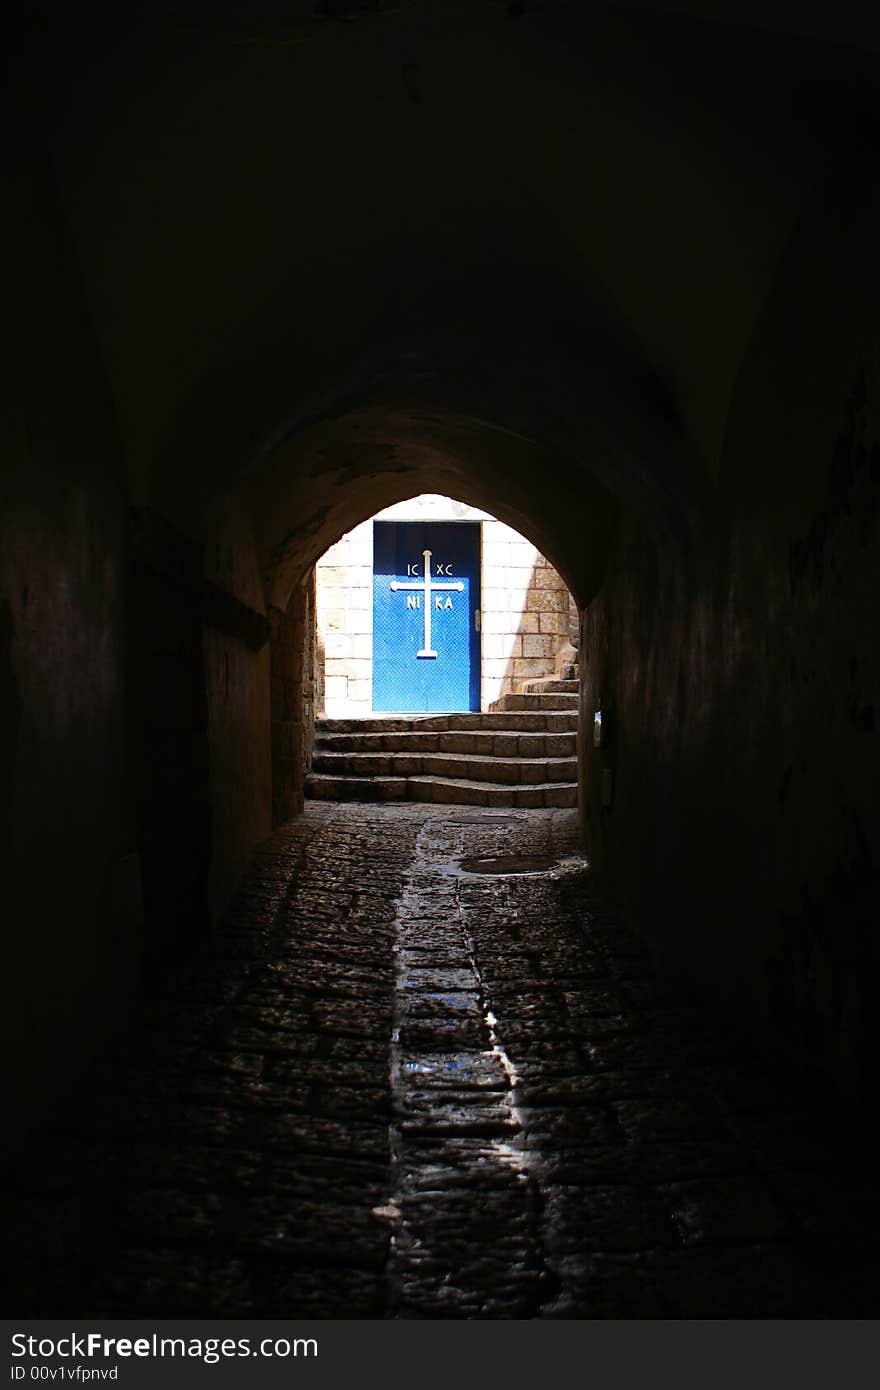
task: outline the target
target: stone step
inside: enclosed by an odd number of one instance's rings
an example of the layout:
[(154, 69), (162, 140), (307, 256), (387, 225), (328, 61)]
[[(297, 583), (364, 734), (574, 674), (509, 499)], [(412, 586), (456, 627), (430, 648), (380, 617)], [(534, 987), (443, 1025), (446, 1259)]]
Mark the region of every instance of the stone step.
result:
[(523, 707), (476, 713), (374, 715), (368, 718), (324, 719), (317, 720), (312, 771), (306, 782), (306, 795), (316, 799), (364, 801), (413, 801), (500, 807), (573, 806), (577, 804), (576, 709), (565, 692), (505, 698), (524, 701)]
[[(392, 733), (370, 732), (326, 732), (319, 726), (316, 734), (315, 753), (390, 753), (413, 754), (440, 753), (465, 753), (480, 756), (519, 756), (529, 758), (552, 757), (570, 757), (576, 754), (577, 735), (575, 729), (566, 732), (520, 731), (508, 727), (509, 721), (504, 720), (501, 731), (486, 729), (439, 732), (398, 732)], [(572, 722), (567, 715), (562, 717), (568, 722)]]
[(579, 698), (578, 693), (540, 694), (507, 693), (503, 695), (490, 706), (490, 713), (528, 712), (577, 711)]
[(568, 694), (577, 696), (579, 691), (579, 679), (565, 679), (558, 677), (542, 677), (526, 680), (520, 684), (519, 693), (532, 695), (551, 694)]
[[(378, 734), (456, 732), (483, 730), (493, 732), (543, 732), (552, 733), (575, 732), (577, 728), (576, 703), (545, 708), (528, 701), (500, 712), (396, 715), (347, 718), (321, 718), (316, 721), (316, 736), (343, 734)], [(543, 699), (561, 699), (565, 697), (532, 697)], [(523, 697), (507, 696), (503, 699), (519, 699)]]
[(543, 807), (572, 807), (577, 805), (577, 783), (543, 783), (510, 785), (433, 776), (399, 777), (395, 776), (347, 777), (313, 773), (307, 778), (306, 793), (311, 799), (373, 802), (380, 801), (409, 801), (456, 805), (478, 805), (494, 807), (538, 808)]
[[(317, 748), (313, 758), (313, 773), (340, 776), (372, 777), (423, 776), (511, 785), (571, 782), (577, 779), (576, 757), (521, 757), (514, 746), (512, 757), (488, 756), (458, 752), (413, 753), (407, 752), (326, 752)], [(511, 741), (516, 744), (518, 739), (511, 735)]]

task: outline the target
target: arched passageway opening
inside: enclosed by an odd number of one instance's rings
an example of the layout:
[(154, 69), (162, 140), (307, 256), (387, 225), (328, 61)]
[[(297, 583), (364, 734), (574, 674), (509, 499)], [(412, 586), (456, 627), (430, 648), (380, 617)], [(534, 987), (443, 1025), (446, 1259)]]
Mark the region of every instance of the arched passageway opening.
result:
[(334, 718), (381, 712), (487, 711), (502, 695), (514, 693), (524, 680), (552, 676), (559, 652), (578, 640), (578, 608), (564, 581), (532, 542), (482, 509), (434, 494), (423, 494), (384, 509), (349, 532), (320, 558), (316, 566), (317, 668), (317, 712)]
[[(466, 797), (486, 805), (486, 794), (510, 805), (510, 789), (492, 784), (492, 776), (539, 778), (549, 767), (529, 759), (528, 753), (567, 752), (571, 759), (553, 759), (548, 774), (567, 782), (566, 804), (575, 804), (575, 731), (577, 718), (576, 648), (579, 642), (579, 608), (563, 577), (530, 539), (483, 508), (434, 493), (405, 495), (352, 527), (323, 554), (301, 584), (294, 586), (284, 619), (275, 618), (273, 634), (273, 809), (276, 823), (301, 806), (301, 783), (310, 766), (315, 718), (335, 728), (339, 720), (372, 718), (377, 728), (365, 738), (375, 748), (382, 716), (448, 714), (443, 733), (433, 741), (433, 760), (409, 757), (411, 735), (384, 738), (391, 759), (374, 756), (356, 762), (357, 771), (384, 770), (392, 779), (336, 783), (336, 778), (308, 778), (310, 794), (377, 797)], [(421, 783), (415, 773), (448, 773), (454, 751), (458, 778), (476, 777), (488, 786)], [(534, 734), (540, 720), (525, 712), (527, 702), (555, 712), (543, 722), (559, 726), (549, 740)], [(514, 709), (515, 716), (487, 718), (480, 738), (469, 732), (476, 720), (459, 716)], [(523, 804), (544, 805), (540, 790), (534, 786), (522, 792)], [(514, 736), (519, 725), (530, 730), (532, 748)], [(492, 764), (494, 744), (508, 754), (508, 762)], [(335, 761), (324, 752), (320, 764), (326, 773)], [(548, 788), (557, 804), (563, 787)], [(518, 772), (514, 763), (518, 750), (524, 761)], [(423, 727), (418, 741), (427, 747), (427, 732)]]
[(392, 410), (375, 407), (328, 419), (282, 437), (261, 460), (248, 490), (265, 573), (273, 635), (272, 721), (273, 813), (276, 823), (301, 807), (315, 711), (314, 566), (328, 547), (379, 512), (427, 491), (453, 496), (529, 536), (574, 593), (596, 590), (614, 523), (616, 505), (606, 489), (567, 459), (557, 459), (552, 470), (534, 441), (504, 428), (442, 410)]
[(483, 510), (438, 494), (423, 494), (388, 507), (350, 531), (319, 560), (315, 570), (316, 620), (314, 704), (319, 716), (306, 794), (325, 799), (414, 801), (494, 807), (576, 806), (579, 613), (564, 580), (530, 540)]
[[(526, 349), (505, 320), (509, 341), (495, 340), (481, 405), (493, 413), (472, 414), (450, 404), (449, 396), (474, 399), (460, 379), (466, 368), (434, 352), (410, 353), (391, 363), (369, 400), (326, 407), (316, 416), (290, 420), (265, 438), (252, 459), (245, 496), (252, 516), (255, 548), (264, 574), (275, 643), (273, 686), (273, 808), (276, 821), (300, 808), (315, 708), (314, 647), (297, 655), (305, 630), (312, 631), (313, 567), (328, 547), (381, 510), (426, 492), (457, 498), (526, 536), (559, 575), (580, 609), (600, 588), (621, 507), (636, 506), (652, 514), (658, 533), (685, 529), (694, 500), (693, 468), (688, 449), (657, 399), (590, 357), (582, 363), (559, 361), (528, 341), (535, 354), (526, 370)], [(477, 350), (468, 338), (466, 357)], [(413, 372), (413, 355), (424, 369)]]

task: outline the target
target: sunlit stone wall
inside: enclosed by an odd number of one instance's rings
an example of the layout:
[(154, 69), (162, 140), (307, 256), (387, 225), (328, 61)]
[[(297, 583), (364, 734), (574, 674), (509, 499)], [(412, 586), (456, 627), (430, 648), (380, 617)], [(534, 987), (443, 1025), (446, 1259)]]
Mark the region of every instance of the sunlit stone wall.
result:
[(482, 527), (481, 703), (484, 710), (503, 694), (517, 691), (524, 680), (554, 674), (557, 652), (568, 643), (577, 623), (576, 609), (563, 580), (530, 541), (489, 514), (449, 498), (426, 494), (389, 507), (350, 531), (325, 553), (316, 567), (317, 591), (318, 660), (323, 661), (325, 713), (329, 718), (368, 715), (372, 709), (372, 597), (373, 521), (478, 521)]

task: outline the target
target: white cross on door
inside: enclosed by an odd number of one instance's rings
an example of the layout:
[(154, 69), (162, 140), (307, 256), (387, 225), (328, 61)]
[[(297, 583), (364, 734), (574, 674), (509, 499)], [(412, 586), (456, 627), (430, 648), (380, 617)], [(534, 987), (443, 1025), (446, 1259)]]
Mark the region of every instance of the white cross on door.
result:
[(424, 637), (423, 648), (415, 654), (420, 658), (436, 658), (439, 654), (431, 648), (431, 593), (437, 591), (450, 591), (463, 592), (465, 585), (460, 581), (449, 583), (432, 583), (430, 571), (431, 550), (425, 548), (423, 552), (424, 562), (424, 580), (417, 584), (407, 584), (392, 580), (390, 587), (392, 591), (415, 591), (424, 595)]

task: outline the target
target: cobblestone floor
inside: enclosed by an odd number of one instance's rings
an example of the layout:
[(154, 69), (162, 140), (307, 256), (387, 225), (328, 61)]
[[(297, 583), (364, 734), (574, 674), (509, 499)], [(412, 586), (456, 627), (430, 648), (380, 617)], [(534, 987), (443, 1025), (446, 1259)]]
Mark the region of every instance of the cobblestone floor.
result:
[[(164, 996), (138, 1037), (118, 1047), (87, 1084), (86, 1121), (79, 1133), (66, 1120), (17, 1177), (6, 1222), (7, 1263), (16, 1284), (10, 1312), (19, 1316), (229, 1316), (447, 1318), (876, 1316), (878, 1200), (872, 1165), (854, 1159), (844, 1117), (827, 1097), (771, 1073), (760, 1060), (730, 1057), (711, 1020), (656, 977), (639, 942), (593, 900), (590, 877), (577, 851), (573, 812), (313, 804), (262, 850), (201, 981)], [(547, 855), (551, 868), (517, 875), (465, 871), (460, 860)]]

